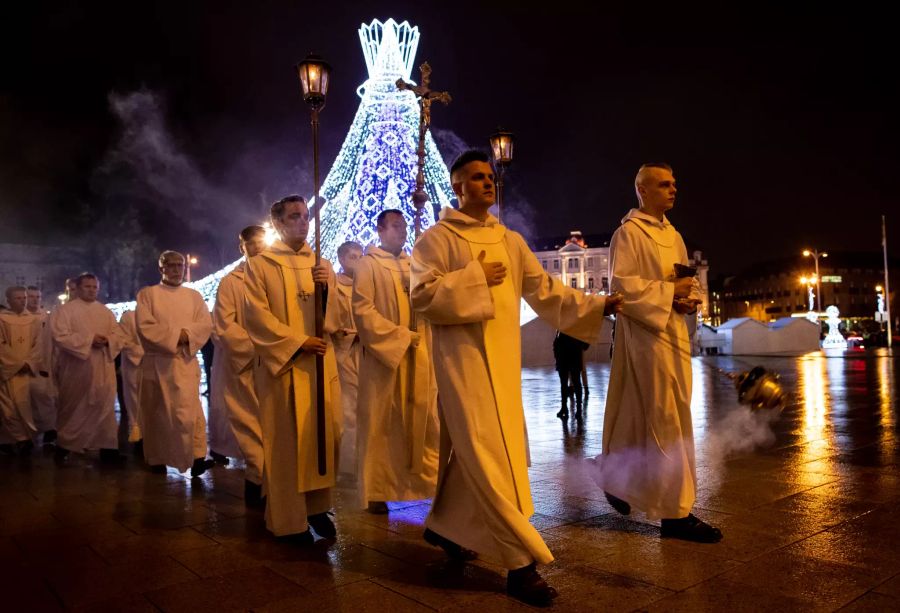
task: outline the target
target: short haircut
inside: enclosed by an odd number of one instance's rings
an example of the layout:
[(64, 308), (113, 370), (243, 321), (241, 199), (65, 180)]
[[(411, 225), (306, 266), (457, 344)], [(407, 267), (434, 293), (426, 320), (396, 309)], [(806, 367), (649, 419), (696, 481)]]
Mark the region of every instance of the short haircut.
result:
[(483, 150), (471, 149), (463, 152), (457, 157), (451, 166), (450, 171), (451, 177), (458, 171), (466, 165), (472, 162), (481, 162), (490, 163), (490, 157)]
[(259, 225), (251, 225), (244, 228), (239, 234), (239, 240), (243, 242), (249, 241), (256, 236), (260, 234), (265, 234), (266, 231), (264, 227)]
[(639, 172), (645, 169), (654, 168), (659, 168), (664, 169), (670, 172), (674, 172), (672, 166), (667, 163), (663, 162), (650, 162), (642, 164), (638, 171)]
[(342, 258), (350, 251), (354, 249), (361, 251), (363, 250), (361, 245), (354, 241), (346, 241), (339, 246), (337, 250), (337, 254), (338, 258)]
[(168, 258), (177, 256), (183, 263), (187, 259), (180, 253), (176, 251), (172, 250), (166, 250), (161, 253), (159, 257), (158, 262), (159, 267), (164, 267), (165, 264)]
[(307, 202), (302, 196), (294, 194), (282, 198), (271, 205), (270, 210), (270, 217), (273, 219), (280, 219), (283, 217), (286, 206), (287, 203), (297, 202), (306, 204)]
[(93, 279), (99, 281), (98, 277), (94, 274), (89, 272), (85, 272), (75, 277), (75, 282), (77, 287), (81, 287), (83, 281), (87, 279)]
[(25, 289), (28, 291), (41, 291), (41, 288), (40, 288), (36, 286), (30, 285)]
[(402, 211), (398, 209), (385, 209), (380, 212), (376, 218), (376, 227), (380, 228), (384, 227), (385, 221), (388, 215), (393, 214), (399, 215), (405, 222), (405, 218)]
[(9, 300), (14, 292), (28, 292), (25, 286), (13, 286), (7, 287), (5, 294), (7, 299)]

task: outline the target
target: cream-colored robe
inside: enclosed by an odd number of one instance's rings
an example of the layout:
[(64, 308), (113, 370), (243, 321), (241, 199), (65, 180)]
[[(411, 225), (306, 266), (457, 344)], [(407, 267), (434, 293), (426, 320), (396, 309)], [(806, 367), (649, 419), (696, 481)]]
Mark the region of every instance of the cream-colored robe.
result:
[[(308, 528), (307, 516), (327, 511), (331, 506), (331, 489), (334, 485), (340, 434), (340, 388), (333, 348), (329, 345), (324, 361), (326, 412), (326, 470), (324, 475), (319, 475), (317, 462), (316, 363), (315, 355), (299, 351), (304, 342), (315, 333), (314, 288), (311, 272), (316, 260), (308, 244), (296, 252), (280, 240), (248, 261), (245, 271), (245, 327), (254, 345), (257, 357), (254, 369), (256, 389), (259, 402), (264, 454), (263, 493), (267, 496), (266, 527), (277, 536), (301, 533)], [(326, 311), (325, 333), (337, 329), (337, 309), (329, 307)], [(328, 287), (328, 294), (335, 292), (333, 272)]]
[[(437, 493), (426, 524), (432, 530), (513, 570), (535, 562), (546, 563), (554, 559), (539, 534), (527, 519), (534, 513), (527, 470), (527, 444), (521, 394), (520, 299), (524, 299), (550, 325), (586, 342), (593, 342), (602, 325), (605, 297), (587, 295), (565, 286), (547, 274), (520, 235), (501, 226), (493, 215), (482, 223), (456, 210), (448, 210), (442, 221), (421, 236), (412, 253), (412, 305), (431, 322), (433, 344), (432, 351), (439, 392), (442, 430), (441, 467)], [(482, 267), (476, 260), (481, 250), (486, 252), (486, 261), (502, 261), (509, 271), (503, 283), (488, 288)], [(452, 454), (447, 459), (445, 443), (452, 445)]]
[[(336, 291), (332, 297), (333, 303), (338, 312), (338, 330), (331, 335), (336, 357), (341, 388), (342, 419), (342, 430), (340, 450), (340, 472), (355, 475), (357, 460), (357, 407), (358, 401), (359, 340), (352, 314), (352, 298), (353, 278), (339, 273), (336, 277)], [(344, 330), (353, 331), (348, 333)]]
[[(144, 438), (144, 456), (147, 464), (172, 466), (183, 472), (190, 467), (195, 459), (206, 457), (206, 423), (199, 396), (200, 368), (196, 354), (209, 338), (212, 326), (209, 310), (200, 293), (184, 286), (173, 287), (161, 283), (141, 289), (137, 297), (136, 316), (137, 328), (145, 354), (142, 361), (142, 375), (140, 391), (140, 417)], [(177, 345), (182, 330), (187, 331), (189, 345)]]
[(55, 377), (51, 376), (54, 362), (54, 345), (49, 323), (49, 314), (41, 310), (32, 314), (39, 319), (41, 328), (38, 341), (40, 349), (41, 372), (31, 380), (30, 391), (33, 419), (38, 432), (56, 431), (57, 426), (57, 392), (55, 382)]
[(141, 427), (140, 408), (140, 384), (142, 371), (141, 366), (144, 352), (136, 326), (135, 313), (132, 309), (124, 312), (119, 321), (120, 331), (124, 341), (121, 353), (120, 368), (123, 387), (124, 409), (128, 417), (129, 425), (128, 441), (133, 443), (141, 440), (143, 435)]
[[(0, 311), (0, 424), (4, 432), (4, 438), (16, 442), (30, 440), (36, 430), (33, 418), (30, 391), (31, 383), (42, 368), (39, 338), (41, 329), (41, 321), (26, 310), (19, 314), (9, 311)], [(31, 372), (26, 374), (19, 372), (25, 364), (29, 366)]]
[(690, 408), (691, 394), (691, 350), (685, 318), (673, 309), (675, 263), (688, 264), (687, 253), (681, 236), (667, 220), (662, 221), (633, 208), (613, 236), (610, 253), (611, 289), (624, 295), (622, 311), (617, 317), (611, 372), (604, 419), (603, 452), (597, 459), (595, 479), (600, 487), (645, 513), (649, 519), (686, 517), (695, 499), (695, 457)]
[[(50, 319), (50, 328), (57, 351), (58, 401), (57, 446), (63, 449), (80, 453), (86, 449), (118, 449), (117, 428), (115, 413), (116, 392), (115, 359), (124, 343), (113, 312), (100, 302), (86, 302), (80, 299), (72, 299), (55, 311)], [(109, 343), (100, 349), (92, 346), (95, 334), (105, 336)]]
[[(245, 478), (256, 484), (262, 484), (264, 457), (261, 427), (259, 417), (259, 405), (255, 389), (253, 368), (255, 357), (254, 346), (245, 328), (244, 303), (244, 271), (246, 263), (242, 262), (221, 280), (217, 292), (216, 304), (213, 310), (213, 340), (216, 345), (216, 354), (213, 367), (214, 390), (210, 400), (217, 394), (215, 385), (221, 386), (221, 398), (231, 437), (235, 441), (237, 449), (223, 446), (237, 457), (242, 457), (246, 460)], [(211, 448), (222, 453), (219, 449), (211, 444)], [(212, 442), (212, 422), (210, 438)]]
[(436, 384), (430, 357), (430, 341), (428, 327), (421, 317), (417, 317), (417, 329), (421, 339), (417, 348), (410, 348), (409, 257), (403, 253), (397, 257), (373, 245), (368, 247), (356, 270), (353, 289), (353, 312), (362, 348), (360, 363), (358, 414), (358, 501), (364, 508), (369, 501), (394, 501), (417, 500), (433, 497), (437, 480), (439, 437)]

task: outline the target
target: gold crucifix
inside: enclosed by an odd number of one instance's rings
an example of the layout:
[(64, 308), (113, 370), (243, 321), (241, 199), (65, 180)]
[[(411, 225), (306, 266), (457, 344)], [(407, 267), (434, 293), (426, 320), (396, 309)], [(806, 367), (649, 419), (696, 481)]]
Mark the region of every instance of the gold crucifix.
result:
[(298, 296), (304, 303), (308, 301), (308, 300), (313, 294), (302, 289), (300, 290), (302, 291), (298, 292)]

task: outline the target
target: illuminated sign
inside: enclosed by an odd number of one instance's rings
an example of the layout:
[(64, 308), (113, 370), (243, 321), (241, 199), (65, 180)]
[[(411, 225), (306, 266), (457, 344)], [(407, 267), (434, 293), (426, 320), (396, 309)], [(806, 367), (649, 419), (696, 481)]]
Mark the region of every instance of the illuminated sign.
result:
[(842, 283), (842, 277), (838, 275), (836, 276), (823, 275), (821, 278), (821, 283)]

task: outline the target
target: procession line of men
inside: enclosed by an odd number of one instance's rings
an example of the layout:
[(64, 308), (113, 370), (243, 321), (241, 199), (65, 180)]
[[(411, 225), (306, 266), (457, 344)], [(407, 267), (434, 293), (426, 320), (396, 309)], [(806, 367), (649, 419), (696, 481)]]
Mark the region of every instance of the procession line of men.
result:
[[(271, 222), (280, 238), (266, 248), (263, 227), (251, 226), (240, 233), (241, 263), (221, 281), (212, 318), (199, 293), (183, 286), (184, 257), (168, 250), (160, 256), (161, 283), (140, 291), (135, 314), (117, 326), (108, 310), (96, 302), (97, 280), (90, 274), (77, 278), (77, 298), (50, 315), (59, 391), (58, 443), (64, 452), (115, 448), (112, 411), (115, 383), (112, 360), (119, 351), (131, 351), (122, 361), (131, 441), (142, 438), (144, 458), (156, 471), (171, 466), (199, 477), (208, 467), (205, 423), (198, 393), (200, 374), (196, 353), (211, 335), (216, 346), (210, 402), (210, 436), (214, 449), (245, 458), (246, 504), (265, 507), (265, 525), (278, 538), (302, 544), (337, 535), (330, 513), (338, 472), (356, 475), (358, 505), (373, 513), (389, 513), (388, 502), (433, 498), (423, 538), (459, 561), (488, 557), (508, 568), (507, 593), (533, 605), (549, 605), (557, 595), (536, 570), (554, 558), (529, 519), (534, 512), (528, 476), (529, 454), (521, 391), (520, 300), (562, 333), (585, 343), (595, 339), (605, 316), (619, 312), (601, 455), (594, 460), (594, 477), (615, 509), (625, 515), (636, 509), (661, 520), (661, 536), (704, 542), (719, 541), (721, 533), (690, 513), (697, 487), (690, 413), (690, 350), (685, 315), (694, 312), (699, 302), (695, 280), (676, 277), (675, 264), (688, 264), (683, 240), (664, 215), (674, 204), (676, 189), (671, 167), (663, 164), (642, 165), (634, 182), (640, 206), (625, 217), (611, 244), (612, 296), (588, 295), (549, 277), (520, 235), (504, 227), (488, 211), (495, 201), (495, 179), (488, 156), (468, 150), (451, 167), (451, 179), (460, 207), (445, 210), (439, 222), (417, 239), (411, 257), (404, 253), (409, 223), (400, 210), (386, 209), (377, 217), (378, 246), (347, 243), (339, 248), (340, 275), (323, 259), (319, 263), (307, 242), (310, 212), (302, 196), (288, 196), (271, 205)], [(25, 348), (10, 341), (25, 324), (6, 314), (0, 320), (4, 343), (2, 400), (4, 429), (19, 436), (34, 426), (18, 411), (16, 377), (31, 377), (42, 368)], [(316, 336), (316, 284), (322, 289), (324, 334)], [(140, 381), (131, 381), (124, 363), (139, 364)]]

